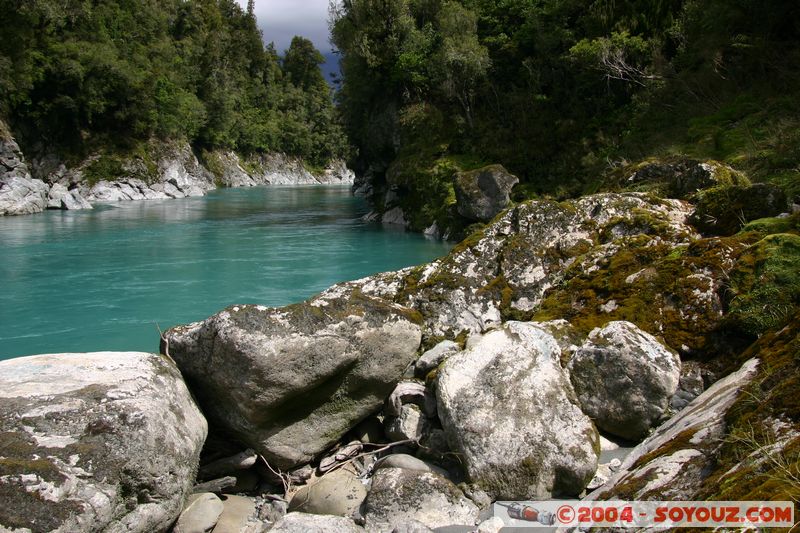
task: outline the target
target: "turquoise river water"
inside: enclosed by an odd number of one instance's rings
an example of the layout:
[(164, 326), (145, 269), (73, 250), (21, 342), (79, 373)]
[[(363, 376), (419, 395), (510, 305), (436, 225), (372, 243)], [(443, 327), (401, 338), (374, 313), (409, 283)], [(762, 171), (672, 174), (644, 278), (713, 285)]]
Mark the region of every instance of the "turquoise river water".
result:
[(449, 245), (415, 234), (389, 230), (360, 221), (368, 206), (344, 187), (271, 187), (212, 191), (207, 197), (178, 200), (128, 202), (97, 207), (91, 211), (53, 211), (35, 215), (0, 218), (0, 360), (29, 354), (96, 351), (154, 351), (158, 349), (158, 327), (164, 328), (205, 318), (232, 304), (257, 304), (278, 306), (301, 301), (337, 282), (426, 262), (447, 253)]

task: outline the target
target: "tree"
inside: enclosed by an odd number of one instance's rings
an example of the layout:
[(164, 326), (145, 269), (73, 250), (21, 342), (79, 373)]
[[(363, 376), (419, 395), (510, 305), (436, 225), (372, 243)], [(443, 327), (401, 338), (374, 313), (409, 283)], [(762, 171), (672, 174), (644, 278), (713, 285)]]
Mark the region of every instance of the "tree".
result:
[(325, 81), (320, 69), (325, 60), (322, 54), (316, 49), (311, 41), (296, 35), (292, 40), (291, 44), (285, 55), (283, 62), (283, 70), (294, 85), (304, 90), (317, 90), (325, 86)]
[(470, 129), (473, 129), (473, 108), (476, 86), (486, 74), (491, 64), (487, 48), (480, 44), (477, 33), (477, 18), (474, 12), (451, 0), (444, 5), (439, 15), (439, 26), (442, 42), (440, 51), (436, 58), (443, 87), (449, 97), (457, 99), (463, 110)]

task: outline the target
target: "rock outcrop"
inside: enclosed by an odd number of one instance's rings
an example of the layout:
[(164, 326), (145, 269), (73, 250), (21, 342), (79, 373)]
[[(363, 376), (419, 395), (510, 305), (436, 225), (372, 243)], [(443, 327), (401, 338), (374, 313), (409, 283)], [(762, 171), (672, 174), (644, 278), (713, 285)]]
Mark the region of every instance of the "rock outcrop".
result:
[(92, 205), (76, 190), (70, 190), (59, 182), (52, 185), (48, 194), (48, 201), (47, 208), (57, 210), (75, 210), (92, 209)]
[(270, 154), (252, 157), (244, 162), (234, 152), (214, 152), (205, 154), (204, 162), (214, 173), (201, 163), (188, 143), (174, 141), (164, 142), (152, 140), (135, 153), (125, 154), (94, 154), (77, 164), (68, 166), (61, 158), (50, 152), (33, 159), (30, 170), (5, 123), (0, 122), (0, 214), (28, 214), (50, 209), (89, 209), (92, 203), (110, 203), (135, 200), (156, 200), (202, 196), (219, 185), (229, 187), (246, 187), (260, 185), (352, 185), (356, 177), (343, 161), (333, 161), (323, 170), (310, 172), (301, 160), (281, 154)]
[(721, 162), (712, 160), (703, 161), (681, 157), (674, 157), (660, 160), (648, 160), (621, 168), (611, 174), (607, 179), (605, 185), (613, 189), (621, 189), (633, 191), (649, 191), (669, 198), (692, 199), (699, 191), (715, 187), (746, 186), (751, 184), (744, 174)]
[(139, 353), (89, 353), (33, 356), (0, 362), (0, 502), (0, 529), (71, 532), (118, 531), (150, 533), (167, 530), (176, 519), (193, 484), (200, 451), (206, 436), (207, 426), (173, 362), (162, 356)]
[(319, 455), (359, 422), (378, 409), (415, 357), (421, 338), (418, 314), (377, 298), (352, 293), (348, 297), (318, 298), (305, 303), (277, 309), (254, 306), (234, 306), (202, 322), (175, 328), (166, 333), (162, 348), (174, 357), (210, 419), (262, 454), (277, 467), (284, 470), (308, 462)]
[(32, 178), (31, 174), (17, 143), (11, 134), (5, 122), (0, 121), (0, 216), (9, 215), (18, 215), (38, 213), (46, 209), (48, 202), (48, 186), (40, 180)]
[(681, 374), (681, 363), (679, 357), (659, 343), (655, 338), (628, 322), (612, 322), (603, 327), (592, 331), (587, 340), (577, 351), (569, 361), (570, 378), (578, 397), (583, 412), (590, 416), (598, 428), (614, 435), (633, 441), (641, 440), (662, 417), (678, 387)]
[(692, 500), (696, 498), (704, 479), (710, 472), (710, 467), (726, 433), (726, 414), (745, 388), (756, 375), (758, 361), (754, 359), (748, 361), (737, 371), (716, 383), (693, 401), (681, 412), (660, 427), (628, 455), (616, 473), (602, 486), (590, 494), (587, 499), (652, 500)]
[(492, 165), (480, 169), (456, 174), (453, 179), (458, 213), (465, 218), (472, 221), (488, 222), (507, 207), (510, 202), (510, 193), (514, 186), (519, 182), (518, 178), (508, 173), (505, 168), (500, 165)]
[(469, 340), (467, 350), (448, 358), (438, 373), (436, 388), (440, 418), (451, 447), (461, 455), (470, 480), (495, 499), (520, 500), (550, 497), (554, 495), (573, 496), (581, 493), (596, 472), (599, 450), (599, 436), (590, 419), (581, 412), (567, 375), (560, 365), (560, 347), (550, 334), (532, 324), (509, 321), (500, 329)]
[(338, 160), (332, 161), (324, 170), (312, 172), (297, 158), (278, 153), (255, 156), (243, 161), (235, 152), (215, 152), (206, 155), (209, 167), (213, 169), (220, 183), (226, 187), (249, 187), (265, 185), (354, 185), (355, 175), (343, 162)]
[[(530, 201), (508, 210), (493, 223), (464, 241), (446, 258), (409, 271), (400, 289), (397, 301), (403, 305), (415, 308), (424, 315), (427, 336), (453, 338), (462, 333), (480, 333), (510, 318), (532, 318), (549, 293), (561, 286), (574, 268), (575, 274), (598, 271), (635, 238), (638, 245), (660, 250), (689, 243), (697, 235), (685, 221), (692, 208), (681, 201), (656, 200), (639, 193), (601, 194), (565, 202)], [(702, 309), (707, 307), (705, 295), (686, 290), (689, 301), (702, 300)], [(545, 318), (566, 318), (562, 315)]]
[(776, 185), (761, 183), (745, 186), (729, 186), (717, 187), (702, 191), (697, 194), (695, 211), (690, 221), (704, 233), (715, 235), (732, 235), (739, 231), (746, 222), (758, 219), (776, 216), (787, 211), (789, 202), (787, 197), (781, 188)]

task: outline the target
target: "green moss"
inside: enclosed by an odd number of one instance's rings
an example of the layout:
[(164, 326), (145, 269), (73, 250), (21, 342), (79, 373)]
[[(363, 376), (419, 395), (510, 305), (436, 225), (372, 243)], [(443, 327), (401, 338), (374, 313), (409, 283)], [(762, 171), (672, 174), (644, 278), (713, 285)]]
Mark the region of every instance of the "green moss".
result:
[(634, 464), (631, 469), (641, 468), (659, 457), (663, 457), (671, 455), (679, 451), (689, 449), (696, 448), (696, 445), (692, 444), (691, 440), (697, 432), (697, 428), (690, 428), (680, 433), (674, 438), (660, 447), (640, 457)]
[(221, 156), (218, 152), (214, 152), (203, 150), (200, 158), (204, 166), (214, 175), (217, 186), (221, 186), (222, 182), (221, 180), (225, 172), (225, 166), (222, 161)]
[(739, 258), (730, 276), (728, 321), (747, 334), (758, 335), (768, 330), (782, 326), (800, 306), (800, 236), (789, 234), (769, 235), (746, 250)]
[(741, 230), (742, 233), (749, 232), (755, 232), (763, 236), (780, 233), (789, 233), (800, 234), (800, 212), (789, 217), (773, 218), (763, 218), (752, 221), (744, 225)]
[(481, 225), (476, 225), (468, 236), (453, 247), (449, 255), (451, 257), (467, 250), (472, 250), (481, 240), (485, 238), (485, 226)]
[(454, 207), (456, 200), (452, 180), (456, 173), (484, 166), (484, 161), (469, 154), (447, 154), (447, 147), (432, 143), (426, 144), (412, 143), (395, 159), (386, 174), (387, 185), (400, 191), (400, 205), (412, 230), (421, 231), (435, 223), (443, 230), (447, 229), (455, 239), (465, 234), (465, 221), (458, 216)]
[(0, 476), (12, 475), (35, 474), (45, 480), (53, 482), (63, 482), (66, 478), (49, 459), (12, 458), (0, 458)]
[(639, 492), (644, 489), (647, 485), (657, 477), (657, 472), (653, 471), (648, 471), (645, 475), (635, 476), (628, 476), (614, 486), (612, 491), (607, 491), (600, 494), (598, 499), (603, 500), (612, 498), (616, 500), (636, 500)]
[(800, 437), (794, 436), (780, 450), (769, 446), (776, 441), (774, 421), (779, 419), (796, 427), (800, 421), (800, 314), (796, 314), (784, 328), (767, 332), (731, 365), (736, 366), (753, 357), (760, 359), (757, 376), (741, 394), (724, 418), (729, 431), (717, 455), (719, 460), (701, 490), (701, 497), (708, 499), (731, 500), (789, 500), (800, 504)]
[(732, 235), (740, 230), (746, 222), (758, 219), (777, 215), (785, 211), (788, 202), (784, 193), (776, 187), (764, 184), (757, 184), (749, 187), (737, 186), (722, 186), (702, 191), (697, 196), (696, 210), (691, 219), (692, 224), (705, 233), (720, 235)]
[(735, 256), (753, 241), (753, 233), (724, 239), (701, 239), (677, 251), (655, 238), (641, 235), (627, 241), (627, 245), (614, 255), (599, 263), (594, 271), (585, 270), (583, 263), (578, 260), (566, 270), (563, 284), (550, 291), (533, 318), (542, 321), (562, 318), (568, 320), (582, 335), (613, 320), (630, 321), (651, 334), (663, 337), (669, 346), (696, 354), (717, 355), (718, 344), (719, 310), (711, 303), (698, 298), (697, 293), (712, 291), (706, 273), (717, 279), (725, 278), (729, 256)]
[(750, 182), (744, 173), (716, 160), (702, 160), (689, 158), (684, 155), (669, 155), (660, 157), (650, 157), (639, 162), (614, 169), (605, 176), (600, 189), (614, 191), (648, 192), (657, 196), (684, 199), (692, 199), (697, 191), (717, 186), (749, 186)]
[(84, 171), (83, 176), (91, 187), (101, 181), (114, 181), (125, 175), (125, 169), (123, 165), (123, 160), (114, 156), (103, 155), (91, 163)]

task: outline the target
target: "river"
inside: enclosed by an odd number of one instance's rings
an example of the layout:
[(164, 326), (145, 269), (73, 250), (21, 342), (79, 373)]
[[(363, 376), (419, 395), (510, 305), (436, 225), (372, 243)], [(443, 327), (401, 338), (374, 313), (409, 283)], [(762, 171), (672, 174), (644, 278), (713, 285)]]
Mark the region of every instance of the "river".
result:
[(35, 215), (0, 218), (0, 360), (29, 354), (98, 351), (157, 351), (159, 328), (200, 320), (232, 304), (284, 305), (305, 299), (335, 283), (429, 261), (447, 253), (449, 246), (417, 234), (383, 228), (360, 220), (367, 210), (365, 200), (351, 196), (348, 188), (316, 186), (217, 190), (204, 197), (175, 200), (129, 202), (98, 206), (92, 211), (51, 211)]

